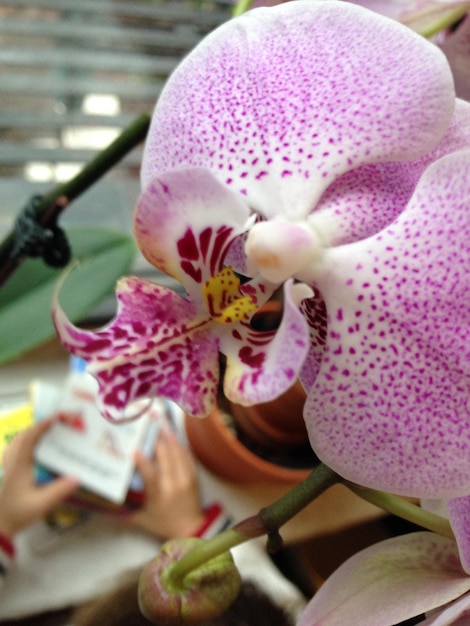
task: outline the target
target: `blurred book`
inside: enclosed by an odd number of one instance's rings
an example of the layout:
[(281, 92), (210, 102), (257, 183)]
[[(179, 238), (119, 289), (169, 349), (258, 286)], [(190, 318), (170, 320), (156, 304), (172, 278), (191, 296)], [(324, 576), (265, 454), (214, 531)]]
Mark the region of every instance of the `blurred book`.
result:
[(73, 501), (91, 508), (118, 510), (123, 506), (137, 506), (143, 502), (143, 484), (140, 475), (136, 472), (134, 454), (139, 449), (148, 456), (152, 456), (156, 439), (161, 428), (171, 428), (171, 417), (167, 402), (158, 398), (142, 401), (138, 407), (142, 414), (134, 421), (117, 424), (109, 422), (99, 412), (95, 403), (97, 384), (93, 377), (85, 372), (81, 360), (72, 360), (72, 368), (62, 389), (37, 381), (32, 385), (31, 392), (34, 420), (40, 420), (54, 415), (58, 420), (40, 441), (35, 451), (35, 460), (39, 467), (38, 477), (40, 481), (50, 480), (51, 475), (72, 475), (79, 479), (82, 488)]

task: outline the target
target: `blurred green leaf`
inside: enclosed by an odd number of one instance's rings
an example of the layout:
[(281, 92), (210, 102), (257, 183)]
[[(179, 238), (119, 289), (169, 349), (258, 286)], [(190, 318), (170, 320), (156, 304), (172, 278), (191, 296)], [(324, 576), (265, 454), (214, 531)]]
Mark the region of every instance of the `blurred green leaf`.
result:
[[(73, 258), (79, 261), (78, 265), (67, 277), (60, 293), (61, 304), (72, 321), (77, 322), (91, 312), (108, 294), (113, 293), (116, 281), (120, 277), (128, 273), (136, 252), (136, 246), (131, 236), (123, 233), (106, 229), (92, 228), (70, 228), (67, 233), (72, 250)], [(28, 259), (20, 267), (0, 291), (0, 364), (12, 359), (53, 337), (55, 332), (51, 319), (51, 308), (54, 290), (63, 271), (47, 267), (41, 260)]]

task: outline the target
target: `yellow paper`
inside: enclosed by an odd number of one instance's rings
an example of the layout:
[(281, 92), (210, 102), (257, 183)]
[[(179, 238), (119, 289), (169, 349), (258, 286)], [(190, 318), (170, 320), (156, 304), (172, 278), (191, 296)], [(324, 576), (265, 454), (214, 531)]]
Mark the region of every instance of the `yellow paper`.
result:
[(26, 404), (19, 406), (0, 412), (0, 467), (3, 460), (3, 454), (5, 449), (17, 433), (27, 428), (33, 424), (33, 414), (31, 404)]

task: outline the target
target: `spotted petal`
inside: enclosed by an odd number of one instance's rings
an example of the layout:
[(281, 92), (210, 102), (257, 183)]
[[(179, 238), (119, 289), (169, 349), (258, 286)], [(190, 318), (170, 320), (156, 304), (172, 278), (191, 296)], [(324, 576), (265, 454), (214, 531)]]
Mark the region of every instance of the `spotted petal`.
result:
[(449, 124), (454, 106), (454, 94), (451, 73), (443, 55), (436, 47), (405, 27), (389, 19), (345, 2), (315, 2), (299, 0), (275, 7), (256, 9), (223, 25), (207, 37), (183, 62), (172, 75), (160, 98), (153, 116), (143, 160), (142, 177), (144, 188), (158, 171), (189, 166), (209, 168), (223, 183), (235, 191), (246, 195), (250, 207), (268, 218), (280, 215), (300, 219), (312, 211), (323, 192), (338, 176), (363, 164), (391, 160), (413, 159), (425, 154), (439, 142)]
[(298, 378), (300, 367), (306, 356), (309, 344), (307, 324), (299, 309), (299, 305), (302, 300), (311, 296), (311, 290), (304, 284), (293, 285), (291, 280), (284, 285), (284, 310), (279, 328), (270, 332), (259, 332), (248, 324), (240, 325), (235, 329), (228, 329), (221, 338), (221, 349), (227, 356), (227, 367), (224, 383), (224, 394), (233, 402), (244, 405), (253, 405), (273, 399), (291, 387)]
[(201, 284), (221, 270), (225, 256), (235, 238), (243, 233), (250, 213), (245, 201), (218, 182), (207, 170), (196, 168), (165, 172), (154, 177), (140, 196), (135, 213), (134, 230), (137, 242), (144, 256), (156, 267), (180, 281), (195, 302), (201, 301)]
[(445, 604), (470, 590), (470, 579), (461, 569), (455, 544), (452, 540), (429, 532), (418, 532), (383, 541), (356, 554), (345, 562), (325, 583), (312, 599), (298, 622), (298, 626), (344, 626), (349, 623), (364, 626), (391, 626)]
[(469, 531), (470, 525), (470, 495), (454, 498), (452, 498), (446, 502), (450, 522), (456, 538), (462, 565), (465, 571), (470, 574), (470, 535)]
[(118, 310), (116, 318), (107, 326), (96, 331), (85, 331), (71, 324), (57, 303), (54, 310), (54, 322), (61, 341), (72, 353), (88, 361), (90, 372), (97, 378), (99, 385), (98, 407), (105, 416), (112, 420), (123, 420), (127, 406), (134, 400), (160, 395), (172, 399), (192, 415), (205, 415), (210, 411), (215, 401), (218, 379), (218, 339), (210, 334), (207, 319), (199, 318), (194, 304), (166, 288), (135, 278), (127, 278), (120, 281), (117, 288)]
[(312, 444), (319, 457), (339, 473), (353, 481), (390, 492), (433, 498), (467, 495), (470, 491), (470, 272), (470, 151), (462, 151), (443, 157), (426, 170), (407, 208), (388, 228), (370, 239), (326, 250), (317, 275), (317, 285), (325, 301), (328, 317), (328, 336), (319, 374), (307, 400), (306, 417)]
[(365, 165), (347, 172), (330, 185), (320, 200), (312, 217), (317, 227), (324, 232), (330, 245), (340, 245), (373, 235), (389, 225), (406, 207), (422, 174), (431, 163), (449, 153), (466, 148), (470, 145), (470, 103), (458, 100), (451, 123), (444, 136), (436, 147), (423, 157), (408, 162), (384, 162)]

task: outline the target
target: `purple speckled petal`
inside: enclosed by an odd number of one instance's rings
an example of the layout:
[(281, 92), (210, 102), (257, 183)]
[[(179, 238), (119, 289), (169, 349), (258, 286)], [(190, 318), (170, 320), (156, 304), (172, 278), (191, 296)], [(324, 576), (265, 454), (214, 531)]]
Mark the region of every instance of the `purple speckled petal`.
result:
[(316, 2), (300, 0), (271, 8), (258, 8), (228, 22), (206, 37), (173, 73), (157, 103), (145, 148), (142, 170), (144, 188), (158, 171), (184, 167), (207, 167), (225, 184), (235, 191), (246, 195), (250, 207), (266, 217), (281, 215), (298, 220), (312, 211), (324, 190), (340, 175), (365, 163), (416, 158), (426, 153), (438, 143), (450, 122), (454, 106), (452, 75), (441, 51), (409, 29), (387, 18), (345, 2)]
[(309, 351), (304, 361), (300, 374), (300, 379), (305, 389), (309, 389), (314, 384), (319, 372), (325, 349), (327, 334), (327, 315), (325, 303), (320, 293), (316, 290), (313, 297), (304, 300), (301, 304), (300, 308), (308, 324), (310, 333)]
[(54, 308), (54, 321), (60, 340), (72, 353), (88, 361), (90, 372), (97, 378), (99, 385), (98, 405), (103, 415), (112, 420), (123, 420), (126, 407), (134, 400), (160, 395), (174, 400), (187, 412), (194, 415), (206, 415), (211, 409), (215, 400), (218, 378), (218, 339), (210, 334), (208, 320), (197, 316), (194, 304), (165, 288), (134, 277), (120, 280), (117, 291), (118, 305), (117, 316), (110, 324), (96, 331), (85, 331), (71, 324), (58, 304)]
[(391, 626), (452, 601), (470, 590), (470, 579), (461, 569), (455, 543), (450, 539), (428, 532), (419, 532), (390, 539), (369, 547), (350, 558), (333, 573), (316, 593), (297, 623), (297, 626), (344, 626), (348, 624), (364, 626)]
[(302, 300), (311, 296), (311, 290), (303, 284), (295, 284), (290, 280), (284, 284), (284, 309), (281, 323), (276, 330), (264, 332), (256, 331), (248, 325), (239, 325), (234, 329), (228, 329), (221, 338), (221, 349), (227, 356), (227, 367), (224, 382), (224, 394), (233, 402), (244, 405), (256, 404), (274, 399), (292, 386), (298, 377), (299, 371), (308, 349), (308, 329), (307, 324), (299, 309), (299, 305)]
[(209, 171), (196, 168), (164, 172), (150, 182), (139, 198), (134, 219), (134, 230), (137, 242), (147, 260), (155, 266), (180, 281), (196, 302), (201, 302), (201, 284), (222, 269), (224, 257), (236, 237), (244, 232), (249, 213), (248, 207), (243, 199), (219, 183)]
[(468, 150), (445, 156), (426, 170), (409, 205), (390, 227), (370, 239), (326, 250), (318, 270), (317, 285), (324, 298), (328, 314), (328, 333), (326, 349), (318, 377), (309, 394), (306, 405), (306, 418), (313, 448), (321, 459), (342, 475), (355, 482), (387, 491), (425, 498), (452, 497), (469, 494), (470, 488), (470, 271), (470, 154)]
[(320, 200), (315, 211), (315, 220), (319, 227), (325, 229), (331, 245), (340, 245), (371, 236), (384, 228), (394, 220), (406, 207), (422, 174), (431, 163), (448, 153), (467, 148), (470, 144), (470, 103), (457, 100), (452, 121), (443, 138), (436, 147), (423, 157), (413, 161), (403, 162), (387, 162), (365, 165), (346, 173), (330, 185)]
[(465, 571), (470, 574), (470, 495), (454, 498), (447, 500), (447, 509), (450, 522), (456, 538), (462, 565)]

